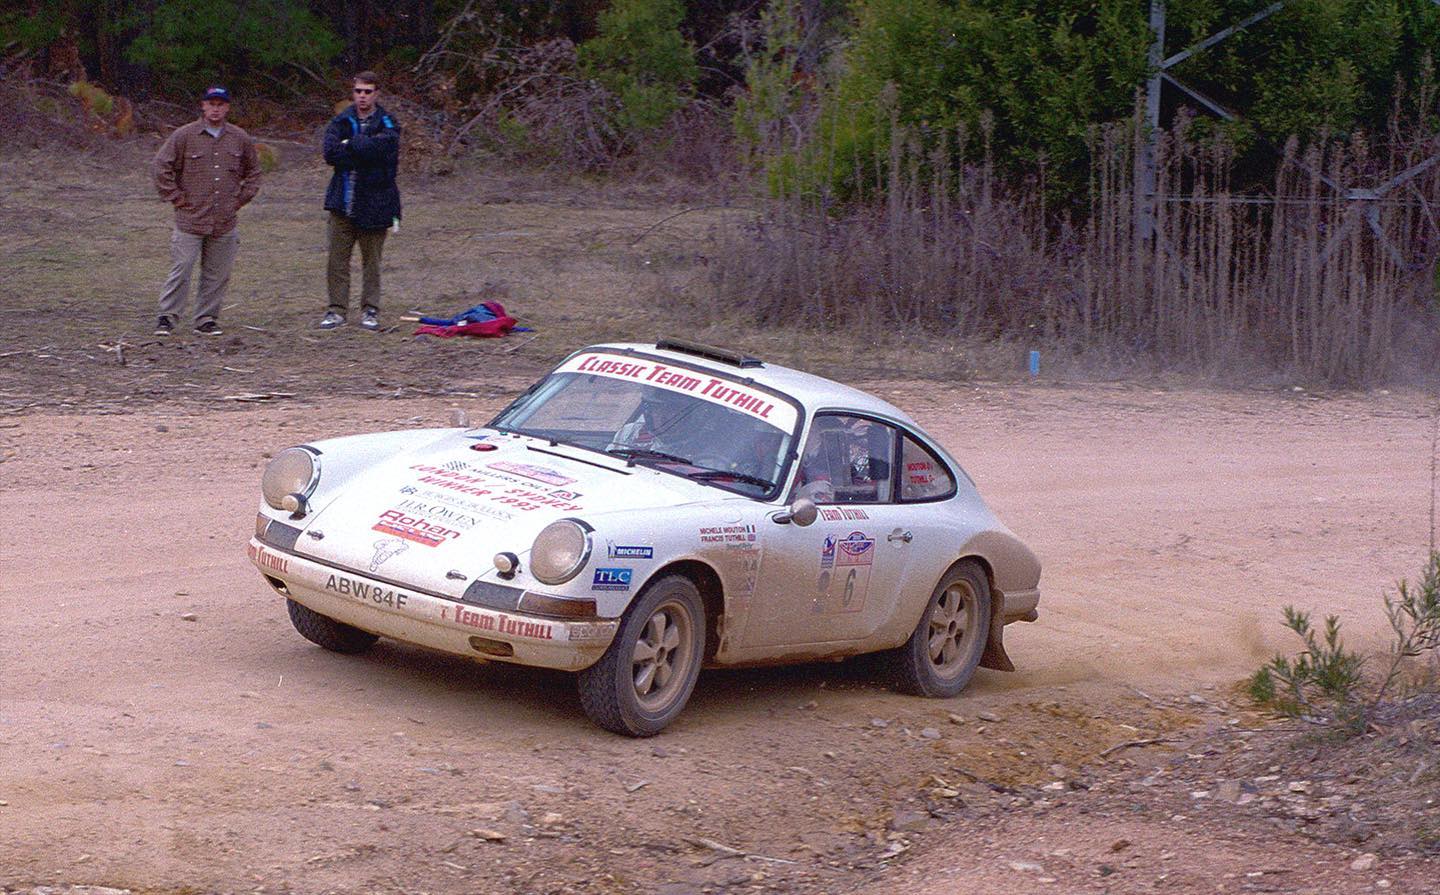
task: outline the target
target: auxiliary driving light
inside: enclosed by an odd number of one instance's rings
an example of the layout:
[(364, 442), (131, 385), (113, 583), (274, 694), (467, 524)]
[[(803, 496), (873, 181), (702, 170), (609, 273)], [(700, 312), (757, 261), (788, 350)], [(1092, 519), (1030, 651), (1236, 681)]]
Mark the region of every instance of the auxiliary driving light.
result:
[(515, 554), (507, 551), (498, 553), (493, 557), (493, 562), (499, 577), (506, 579), (513, 578), (519, 567), (519, 559)]

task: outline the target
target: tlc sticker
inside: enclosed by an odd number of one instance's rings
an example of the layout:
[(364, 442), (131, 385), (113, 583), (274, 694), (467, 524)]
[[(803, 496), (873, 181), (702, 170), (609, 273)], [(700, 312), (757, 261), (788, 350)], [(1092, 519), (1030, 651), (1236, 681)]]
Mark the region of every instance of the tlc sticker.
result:
[(596, 568), (592, 582), (592, 590), (599, 591), (627, 591), (631, 588), (632, 574), (632, 568)]

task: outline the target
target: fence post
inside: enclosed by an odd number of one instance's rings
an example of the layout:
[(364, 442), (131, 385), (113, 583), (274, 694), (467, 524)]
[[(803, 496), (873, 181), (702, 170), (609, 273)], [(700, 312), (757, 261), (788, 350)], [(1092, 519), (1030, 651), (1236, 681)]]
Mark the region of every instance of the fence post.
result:
[(1137, 242), (1148, 242), (1154, 234), (1154, 209), (1157, 175), (1156, 170), (1159, 138), (1166, 10), (1165, 0), (1151, 0), (1149, 17), (1152, 39), (1148, 55), (1149, 76), (1146, 87), (1145, 104), (1145, 132), (1142, 136), (1135, 172), (1134, 204), (1134, 231)]

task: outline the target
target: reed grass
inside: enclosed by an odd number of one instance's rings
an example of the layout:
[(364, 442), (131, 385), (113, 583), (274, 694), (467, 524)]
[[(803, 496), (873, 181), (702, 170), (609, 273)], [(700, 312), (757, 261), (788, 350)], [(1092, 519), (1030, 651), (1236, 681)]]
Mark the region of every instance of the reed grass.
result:
[(964, 159), (965, 134), (926, 144), (897, 128), (881, 161), (862, 172), (871, 199), (842, 203), (823, 190), (796, 191), (770, 199), (752, 223), (726, 237), (711, 263), (711, 282), (723, 304), (765, 324), (804, 321), (819, 330), (909, 328), (966, 341), (1007, 341), (1049, 350), (1082, 362), (1104, 362), (1229, 378), (1269, 374), (1342, 388), (1370, 386), (1433, 371), (1435, 262), (1440, 236), (1431, 202), (1440, 176), (1438, 164), (1379, 194), (1366, 193), (1437, 152), (1431, 141), (1394, 139), (1383, 157), (1374, 157), (1358, 139), (1285, 146), (1269, 189), (1241, 191), (1232, 184), (1233, 151), (1221, 141), (1191, 139), (1182, 124), (1160, 137), (1153, 238), (1138, 228), (1133, 169), (1140, 132), (1135, 126), (1112, 126), (1091, 132), (1092, 175), (1088, 201), (1057, 210), (1047, 200), (1043, 167), (1021, 185), (1001, 177), (990, 158)]

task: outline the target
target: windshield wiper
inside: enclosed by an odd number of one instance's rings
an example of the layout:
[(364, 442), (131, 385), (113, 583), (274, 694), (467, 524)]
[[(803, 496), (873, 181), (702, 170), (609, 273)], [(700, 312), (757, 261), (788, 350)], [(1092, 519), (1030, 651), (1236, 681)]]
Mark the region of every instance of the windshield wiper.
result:
[(664, 452), (641, 447), (621, 447), (606, 448), (606, 453), (624, 458), (633, 461), (638, 458), (667, 461), (690, 465), (691, 461), (687, 458)]
[(775, 486), (774, 482), (747, 473), (714, 469), (707, 469), (688, 474), (688, 477), (699, 480), (706, 480), (727, 479), (763, 487), (768, 491)]

